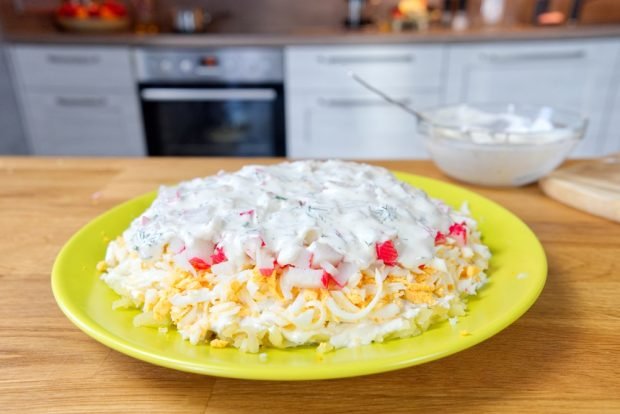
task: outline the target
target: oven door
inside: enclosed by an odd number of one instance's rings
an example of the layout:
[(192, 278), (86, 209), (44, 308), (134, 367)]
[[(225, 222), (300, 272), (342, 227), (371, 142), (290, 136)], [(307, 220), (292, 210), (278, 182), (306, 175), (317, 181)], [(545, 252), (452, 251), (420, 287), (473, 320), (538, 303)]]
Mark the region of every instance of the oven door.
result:
[(284, 142), (283, 92), (281, 85), (254, 87), (173, 86), (150, 86), (142, 86), (140, 91), (149, 155), (206, 156), (285, 156)]

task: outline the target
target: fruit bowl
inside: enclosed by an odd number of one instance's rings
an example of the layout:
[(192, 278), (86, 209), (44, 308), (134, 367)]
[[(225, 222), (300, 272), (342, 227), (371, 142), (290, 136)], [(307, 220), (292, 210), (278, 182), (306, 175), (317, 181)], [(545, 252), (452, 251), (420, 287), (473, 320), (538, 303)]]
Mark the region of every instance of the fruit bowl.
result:
[(116, 31), (123, 30), (129, 27), (130, 21), (127, 9), (125, 5), (117, 0), (105, 0), (101, 2), (76, 3), (72, 1), (65, 2), (57, 9), (55, 14), (57, 23), (64, 29), (72, 31), (86, 32), (91, 31), (97, 32), (106, 31)]

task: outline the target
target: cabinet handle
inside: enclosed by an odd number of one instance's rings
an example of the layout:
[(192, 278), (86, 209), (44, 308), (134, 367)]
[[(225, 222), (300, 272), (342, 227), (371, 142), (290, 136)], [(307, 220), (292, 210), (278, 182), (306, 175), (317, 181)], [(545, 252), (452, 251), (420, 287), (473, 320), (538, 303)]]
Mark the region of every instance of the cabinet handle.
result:
[[(392, 106), (393, 104), (382, 100), (368, 99), (337, 98), (319, 98), (317, 103), (321, 106), (339, 108), (365, 107), (372, 106)], [(412, 101), (408, 98), (397, 100), (405, 105), (409, 105)]]
[(46, 57), (47, 62), (51, 64), (68, 65), (92, 65), (100, 63), (100, 57), (96, 55), (79, 55), (51, 54), (47, 54)]
[(81, 108), (85, 107), (92, 108), (98, 108), (103, 107), (107, 105), (107, 101), (105, 97), (74, 97), (58, 96), (55, 100), (56, 106), (75, 108)]
[(410, 63), (415, 61), (415, 57), (411, 54), (401, 54), (399, 55), (381, 55), (377, 56), (367, 55), (334, 55), (326, 56), (322, 55), (318, 56), (317, 60), (320, 64), (335, 65), (360, 64), (397, 64)]
[(572, 51), (567, 51), (551, 52), (547, 53), (537, 52), (509, 54), (483, 53), (480, 55), (480, 59), (493, 63), (499, 64), (521, 62), (545, 61), (566, 60), (579, 60), (586, 57), (586, 52), (582, 50), (576, 50)]

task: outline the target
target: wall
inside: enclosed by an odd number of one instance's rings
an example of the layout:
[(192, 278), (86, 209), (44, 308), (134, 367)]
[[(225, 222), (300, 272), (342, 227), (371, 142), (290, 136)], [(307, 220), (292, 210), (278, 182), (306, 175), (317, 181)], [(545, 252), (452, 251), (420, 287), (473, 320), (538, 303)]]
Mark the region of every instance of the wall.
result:
[[(177, 7), (203, 7), (218, 18), (217, 26), (226, 32), (284, 32), (293, 31), (302, 26), (315, 29), (340, 27), (347, 10), (346, 0), (312, 0), (308, 1), (298, 0), (154, 0), (159, 10), (159, 18), (165, 27), (170, 23), (170, 9)], [(620, 23), (620, 0), (584, 0), (584, 4), (581, 22), (586, 24), (597, 23)], [(537, 0), (505, 0), (506, 7), (505, 24), (522, 23), (531, 23), (534, 5)], [(11, 3), (28, 12), (48, 12), (56, 7), (62, 0), (0, 0), (0, 3)], [(379, 16), (385, 16), (399, 0), (368, 0), (367, 9)], [(568, 14), (572, 0), (551, 0), (551, 8)], [(469, 0), (469, 10), (475, 25), (482, 0)], [(134, 0), (123, 0), (130, 3)]]
[[(314, 28), (325, 27), (338, 27), (346, 15), (346, 0), (314, 0), (310, 1), (268, 0), (237, 1), (223, 0), (209, 0), (203, 2), (206, 6), (208, 11), (216, 16), (228, 13), (230, 17), (225, 22), (226, 31), (233, 31), (250, 32), (254, 31), (269, 32), (287, 32), (296, 30), (301, 26), (310, 26)], [(173, 0), (168, 0), (173, 7), (180, 2)], [(194, 2), (199, 4), (200, 0)]]
[[(584, 24), (608, 24), (620, 22), (620, 1), (616, 0), (583, 0), (582, 12), (579, 21)], [(520, 4), (515, 9), (516, 20), (523, 22), (531, 22), (533, 14), (534, 6), (537, 0), (517, 0)], [(572, 0), (552, 0), (550, 9), (560, 11), (568, 15), (570, 11)], [(507, 0), (509, 3), (511, 0)]]
[[(269, 31), (285, 31), (294, 30), (300, 27), (310, 27), (318, 29), (339, 27), (347, 13), (346, 0), (323, 0), (303, 1), (281, 0), (253, 0), (251, 8), (246, 1), (214, 0), (164, 0), (170, 5), (187, 3), (192, 4), (205, 4), (208, 10), (218, 14), (228, 11), (235, 19), (230, 19), (225, 28), (235, 31), (250, 31), (254, 30)], [(581, 24), (607, 24), (620, 23), (620, 0), (583, 0), (582, 12), (580, 18)], [(535, 4), (537, 0), (505, 0), (505, 14), (503, 23), (508, 25), (517, 24), (531, 24)], [(399, 0), (370, 0), (367, 5), (368, 11), (377, 17), (385, 16)], [(568, 17), (573, 0), (552, 0), (550, 9), (564, 12)], [(479, 23), (479, 11), (482, 0), (468, 0), (468, 8), (474, 25)]]

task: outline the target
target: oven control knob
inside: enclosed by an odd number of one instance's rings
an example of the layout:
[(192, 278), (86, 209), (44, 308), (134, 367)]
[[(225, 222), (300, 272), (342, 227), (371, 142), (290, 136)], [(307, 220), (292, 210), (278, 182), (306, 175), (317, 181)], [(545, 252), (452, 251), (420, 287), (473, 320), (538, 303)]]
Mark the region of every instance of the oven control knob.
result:
[(185, 73), (188, 73), (192, 71), (193, 67), (193, 63), (191, 60), (187, 59), (184, 59), (180, 61), (179, 66), (180, 70)]

